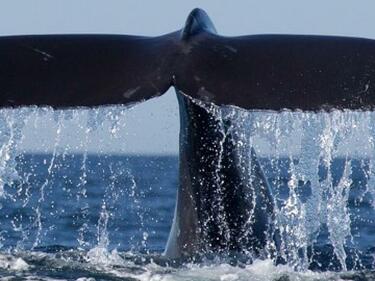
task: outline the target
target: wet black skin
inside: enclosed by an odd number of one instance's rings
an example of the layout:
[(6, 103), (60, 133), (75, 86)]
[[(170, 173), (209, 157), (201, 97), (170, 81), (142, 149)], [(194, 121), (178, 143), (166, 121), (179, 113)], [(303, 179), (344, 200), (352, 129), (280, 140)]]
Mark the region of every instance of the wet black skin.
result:
[(234, 105), (248, 109), (262, 109), (279, 111), (283, 109), (313, 111), (339, 109), (359, 109), (363, 110), (375, 108), (375, 40), (337, 37), (284, 35), (257, 35), (231, 38), (204, 33), (194, 38), (194, 46), (186, 56), (182, 57), (183, 63), (176, 75), (176, 84), (177, 88), (193, 98), (212, 102), (218, 105)]
[(247, 109), (264, 109), (277, 110), (286, 109), (311, 111), (336, 109), (372, 109), (375, 105), (375, 40), (343, 37), (296, 35), (255, 35), (235, 37), (226, 37), (218, 35), (208, 16), (202, 10), (196, 9), (189, 15), (184, 29), (158, 37), (144, 37), (124, 35), (49, 35), (0, 37), (0, 106), (45, 105), (60, 107), (92, 106), (135, 103), (163, 94), (172, 85), (187, 95), (205, 101), (213, 102), (218, 105), (234, 105)]
[(273, 201), (269, 187), (254, 150), (247, 144), (239, 146), (236, 124), (231, 124), (232, 118), (219, 119), (216, 106), (212, 111), (177, 92), (180, 109), (180, 182), (174, 223), (166, 250), (166, 256), (177, 258), (215, 253), (224, 254), (231, 253), (257, 255), (263, 255), (267, 244), (273, 236)]

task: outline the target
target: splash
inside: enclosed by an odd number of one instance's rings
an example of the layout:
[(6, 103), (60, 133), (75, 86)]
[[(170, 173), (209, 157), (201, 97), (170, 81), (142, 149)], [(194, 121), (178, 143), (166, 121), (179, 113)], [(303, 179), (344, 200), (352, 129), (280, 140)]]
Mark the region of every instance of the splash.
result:
[[(275, 256), (270, 253), (279, 246), (279, 256), (288, 268), (300, 272), (307, 272), (312, 269), (351, 270), (364, 268), (371, 251), (371, 245), (362, 245), (361, 236), (369, 236), (375, 225), (370, 216), (375, 208), (375, 124), (375, 114), (371, 112), (340, 111), (311, 113), (285, 111), (278, 113), (273, 112), (245, 111), (237, 108), (202, 105), (215, 119), (221, 137), (216, 158), (214, 175), (217, 195), (211, 205), (220, 214), (219, 231), (227, 240), (231, 239), (223, 203), (222, 176), (220, 172), (224, 163), (224, 146), (231, 138), (243, 179), (249, 179), (250, 153), (253, 148), (260, 158), (273, 192), (275, 204), (275, 226), (281, 237), (281, 243), (277, 247), (271, 237), (268, 246), (268, 262), (276, 263)], [(145, 201), (156, 192), (150, 188), (151, 183), (145, 172), (135, 176), (136, 171), (145, 168), (135, 164), (131, 167), (127, 160), (116, 161), (103, 154), (94, 161), (88, 150), (91, 137), (107, 123), (106, 137), (117, 138), (125, 124), (126, 110), (106, 108), (53, 113), (52, 109), (0, 111), (1, 146), (0, 151), (0, 208), (4, 215), (0, 225), (0, 244), (13, 246), (18, 250), (44, 247), (45, 241), (60, 243), (69, 240), (69, 246), (76, 247), (84, 253), (87, 261), (94, 264), (111, 264), (121, 262), (121, 255), (117, 249), (121, 243), (113, 238), (116, 233), (127, 229), (112, 226), (116, 221), (131, 229), (131, 234), (124, 234), (123, 240), (129, 243), (123, 248), (149, 252), (161, 227), (157, 214), (143, 206)], [(41, 162), (31, 165), (30, 171), (23, 173), (18, 166), (28, 161), (17, 148), (23, 137), (22, 128), (28, 121), (28, 115), (49, 115), (55, 123), (53, 154), (41, 156)], [(72, 120), (78, 124), (82, 135), (79, 156), (73, 155), (63, 143), (67, 125)], [(257, 202), (254, 198), (243, 233), (244, 237), (251, 233)], [(63, 219), (66, 226), (72, 227), (72, 234), (67, 238), (61, 236), (53, 219)], [(363, 207), (369, 203), (372, 209), (368, 218), (364, 218), (354, 210)], [(57, 198), (64, 198), (73, 202), (61, 208)], [(366, 176), (361, 186), (357, 179), (358, 172)], [(226, 280), (236, 277), (229, 271), (222, 277)], [(66, 170), (76, 173), (70, 178), (63, 178)], [(17, 206), (18, 211), (6, 210), (11, 203)], [(99, 203), (91, 199), (101, 190)], [(158, 198), (152, 197), (150, 205), (159, 203)], [(139, 182), (147, 178), (144, 190)], [(365, 225), (363, 230), (357, 229), (359, 224)], [(43, 167), (42, 177), (36, 174)], [(33, 124), (40, 127), (40, 119)], [(249, 197), (256, 198), (257, 194), (253, 193)]]
[(5, 109), (0, 110), (0, 180), (0, 197), (6, 196), (6, 193), (4, 191), (4, 186), (10, 184), (16, 180), (20, 179), (16, 169), (16, 163), (15, 158), (20, 152), (16, 149), (23, 136), (22, 133), (22, 129), (26, 122), (33, 109), (23, 108), (16, 111)]
[[(274, 112), (246, 111), (232, 107), (209, 107), (205, 104), (197, 103), (221, 121), (224, 115), (233, 124), (243, 124), (233, 126), (237, 137), (232, 137), (237, 144), (237, 149), (243, 159), (249, 151), (240, 148), (245, 143), (256, 150), (257, 154), (263, 158), (264, 166), (273, 167), (266, 171), (273, 190), (275, 202), (275, 224), (281, 239), (279, 247), (279, 255), (291, 267), (299, 271), (305, 271), (311, 268), (330, 268), (334, 270), (346, 270), (363, 267), (362, 254), (369, 250), (371, 245), (363, 246), (359, 241), (361, 235), (371, 235), (358, 230), (358, 227), (353, 227), (353, 221), (364, 221), (360, 214), (349, 207), (351, 200), (355, 200), (357, 208), (366, 203), (363, 198), (369, 195), (374, 198), (374, 140), (373, 112), (343, 111), (322, 112), (316, 113), (283, 111), (278, 113)], [(360, 172), (367, 176), (365, 191), (359, 191), (356, 176)], [(370, 229), (374, 227), (373, 221), (367, 221)], [(245, 163), (241, 160), (237, 163), (240, 167)], [(252, 219), (252, 212), (249, 212), (249, 223)], [(218, 160), (222, 158), (219, 149)], [(228, 136), (223, 132), (223, 138)], [(357, 166), (358, 161), (363, 165)], [(251, 228), (251, 223), (246, 225)], [(368, 161), (369, 165), (363, 164)], [(246, 233), (251, 232), (249, 228)]]
[(40, 188), (40, 196), (38, 200), (38, 205), (35, 210), (36, 218), (34, 224), (37, 228), (37, 231), (34, 243), (33, 244), (33, 248), (37, 247), (41, 241), (41, 237), (43, 229), (42, 222), (42, 213), (41, 211), (42, 205), (45, 201), (45, 188), (49, 185), (50, 179), (53, 175), (53, 169), (55, 166), (56, 157), (58, 156), (57, 149), (60, 143), (61, 134), (62, 126), (62, 112), (55, 117), (57, 124), (56, 134), (54, 144), (54, 146), (51, 159), (47, 169), (47, 177), (43, 183)]

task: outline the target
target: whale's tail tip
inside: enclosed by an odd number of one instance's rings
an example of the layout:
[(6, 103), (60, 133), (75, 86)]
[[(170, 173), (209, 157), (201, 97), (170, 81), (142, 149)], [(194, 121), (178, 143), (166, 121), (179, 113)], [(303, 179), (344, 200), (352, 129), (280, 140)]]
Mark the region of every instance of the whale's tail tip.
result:
[(194, 8), (190, 13), (186, 21), (185, 26), (182, 32), (182, 40), (187, 40), (193, 36), (194, 36), (200, 33), (204, 32), (216, 34), (217, 32), (215, 27), (213, 23), (205, 11), (199, 8)]

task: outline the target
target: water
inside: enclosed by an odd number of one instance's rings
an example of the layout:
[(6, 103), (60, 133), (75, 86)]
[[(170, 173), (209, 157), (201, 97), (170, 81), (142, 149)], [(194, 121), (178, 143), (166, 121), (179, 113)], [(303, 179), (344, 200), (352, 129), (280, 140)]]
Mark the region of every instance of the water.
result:
[(231, 118), (242, 126), (236, 126), (238, 140), (255, 148), (274, 194), (276, 207), (276, 225), (281, 238), (280, 252), (277, 266), (275, 259), (256, 260), (252, 263), (221, 256), (205, 257), (198, 262), (183, 263), (165, 259), (162, 255), (169, 233), (173, 217), (178, 180), (178, 156), (144, 156), (91, 154), (87, 152), (87, 144), (91, 134), (101, 127), (103, 122), (110, 122), (109, 131), (103, 134), (104, 138), (116, 137), (125, 109), (90, 110), (87, 123), (77, 122), (83, 129), (81, 153), (73, 153), (60, 141), (67, 121), (82, 116), (80, 111), (52, 113), (56, 126), (53, 153), (31, 154), (17, 150), (17, 146), (23, 136), (20, 130), (28, 116), (48, 114), (35, 109), (16, 111), (1, 111), (0, 190), (0, 276), (9, 280), (274, 280), (375, 280), (375, 201), (374, 114), (369, 112), (294, 113), (248, 112), (231, 108), (220, 109), (220, 118)]

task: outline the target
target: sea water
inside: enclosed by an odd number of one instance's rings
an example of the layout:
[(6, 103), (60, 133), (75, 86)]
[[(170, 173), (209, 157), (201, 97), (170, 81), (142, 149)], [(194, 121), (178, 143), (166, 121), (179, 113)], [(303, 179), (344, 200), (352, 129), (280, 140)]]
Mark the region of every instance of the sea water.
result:
[(110, 155), (99, 152), (95, 154), (88, 153), (86, 144), (91, 132), (99, 128), (104, 120), (109, 120), (113, 125), (107, 134), (116, 134), (124, 110), (118, 108), (89, 111), (86, 123), (78, 122), (84, 131), (81, 153), (73, 153), (60, 142), (66, 120), (81, 114), (73, 111), (70, 115), (60, 111), (53, 112), (56, 128), (53, 153), (26, 153), (18, 150), (18, 145), (22, 137), (22, 127), (29, 116), (47, 114), (40, 109), (0, 110), (1, 138), (0, 161), (0, 276), (9, 280), (273, 280), (374, 280), (375, 256), (375, 184), (374, 113), (367, 112), (334, 111), (329, 113), (275, 112), (250, 112), (229, 107), (218, 111), (221, 118), (230, 118), (244, 125), (241, 141), (249, 143), (256, 150), (275, 198), (275, 223), (281, 236), (280, 255), (283, 262), (279, 263), (272, 259), (258, 260), (248, 263), (220, 257), (208, 258), (198, 262), (178, 263), (164, 259), (162, 254), (171, 226), (178, 183), (178, 156)]

